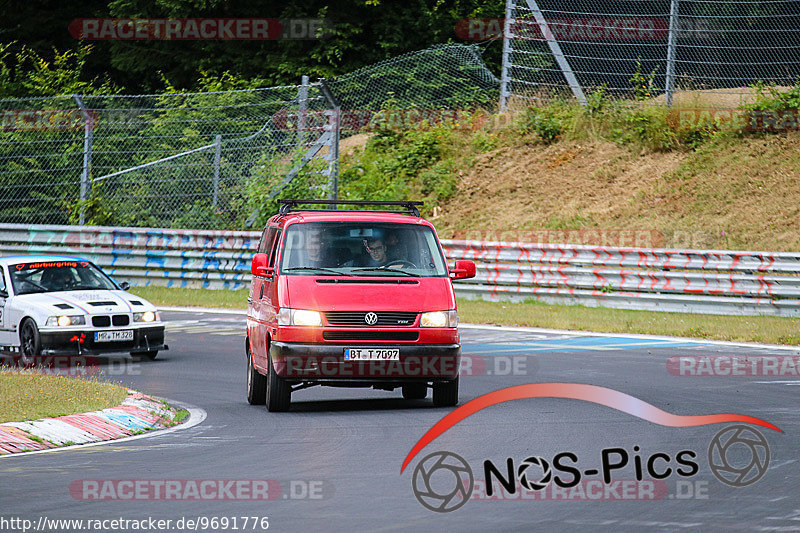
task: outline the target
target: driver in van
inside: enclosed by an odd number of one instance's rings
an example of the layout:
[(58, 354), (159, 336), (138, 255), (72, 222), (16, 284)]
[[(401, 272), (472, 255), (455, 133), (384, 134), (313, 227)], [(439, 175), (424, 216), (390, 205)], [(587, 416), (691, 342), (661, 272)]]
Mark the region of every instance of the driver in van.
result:
[(370, 237), (364, 238), (364, 246), (369, 255), (366, 266), (373, 267), (390, 266), (400, 268), (401, 264), (406, 262), (407, 252), (405, 244), (399, 239), (397, 234), (391, 231), (385, 232), (381, 231), (377, 231)]
[(369, 255), (368, 266), (383, 266), (389, 262), (388, 247), (383, 237), (375, 236), (364, 240), (364, 245)]

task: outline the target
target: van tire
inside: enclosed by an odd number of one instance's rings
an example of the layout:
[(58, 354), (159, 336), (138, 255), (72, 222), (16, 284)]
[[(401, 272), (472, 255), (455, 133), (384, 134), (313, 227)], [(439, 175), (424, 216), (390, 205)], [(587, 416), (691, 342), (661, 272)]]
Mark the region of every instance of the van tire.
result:
[(458, 404), (459, 377), (451, 381), (435, 382), (433, 385), (433, 405), (436, 407), (451, 407)]
[(266, 402), (267, 378), (258, 372), (254, 367), (251, 354), (249, 347), (249, 338), (246, 342), (247, 364), (247, 400), (250, 405), (264, 405)]
[(411, 400), (424, 399), (427, 395), (427, 383), (410, 383), (402, 386), (402, 395), (404, 399)]
[(279, 412), (288, 411), (291, 399), (291, 387), (284, 379), (277, 375), (272, 364), (271, 357), (268, 355), (268, 373), (266, 391), (266, 405), (269, 412)]

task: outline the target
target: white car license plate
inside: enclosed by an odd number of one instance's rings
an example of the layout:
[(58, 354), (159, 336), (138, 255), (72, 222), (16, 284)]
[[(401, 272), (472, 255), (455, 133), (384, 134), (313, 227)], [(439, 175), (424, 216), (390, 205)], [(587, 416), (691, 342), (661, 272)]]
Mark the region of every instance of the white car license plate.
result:
[(133, 340), (134, 336), (133, 334), (133, 330), (121, 330), (117, 331), (103, 331), (95, 332), (94, 338), (95, 342), (105, 342), (124, 341), (128, 341)]
[(344, 353), (344, 357), (345, 361), (394, 361), (399, 360), (400, 353), (400, 349), (357, 348), (359, 349), (345, 348)]

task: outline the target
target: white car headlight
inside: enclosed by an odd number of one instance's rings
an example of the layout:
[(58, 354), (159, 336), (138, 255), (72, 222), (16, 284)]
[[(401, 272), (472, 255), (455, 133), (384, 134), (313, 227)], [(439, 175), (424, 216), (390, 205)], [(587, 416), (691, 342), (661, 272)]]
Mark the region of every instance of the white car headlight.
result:
[(63, 315), (59, 316), (52, 316), (48, 318), (46, 322), (46, 326), (59, 326), (64, 327), (74, 325), (85, 325), (86, 321), (84, 316), (70, 316)]
[(135, 322), (152, 322), (160, 319), (158, 312), (148, 311), (139, 313), (134, 313), (133, 318)]
[(420, 321), (420, 327), (441, 328), (453, 328), (458, 326), (458, 315), (456, 310), (449, 310), (447, 311), (434, 311), (422, 313)]
[(282, 308), (278, 314), (278, 324), (286, 326), (322, 326), (322, 316), (318, 311), (286, 308)]

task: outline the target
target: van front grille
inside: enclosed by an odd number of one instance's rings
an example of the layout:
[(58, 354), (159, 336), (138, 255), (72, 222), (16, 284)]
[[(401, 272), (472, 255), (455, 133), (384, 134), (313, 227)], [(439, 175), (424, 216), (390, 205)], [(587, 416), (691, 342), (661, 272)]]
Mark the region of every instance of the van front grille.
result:
[(416, 323), (417, 313), (410, 312), (377, 311), (373, 313), (377, 316), (377, 322), (370, 324), (366, 321), (366, 315), (371, 312), (365, 311), (329, 311), (324, 313), (329, 324), (334, 325), (367, 326), (367, 325), (384, 326), (412, 326)]
[(330, 341), (417, 341), (419, 337), (418, 331), (343, 331), (329, 330), (323, 332), (323, 339)]

